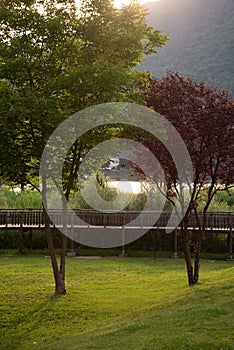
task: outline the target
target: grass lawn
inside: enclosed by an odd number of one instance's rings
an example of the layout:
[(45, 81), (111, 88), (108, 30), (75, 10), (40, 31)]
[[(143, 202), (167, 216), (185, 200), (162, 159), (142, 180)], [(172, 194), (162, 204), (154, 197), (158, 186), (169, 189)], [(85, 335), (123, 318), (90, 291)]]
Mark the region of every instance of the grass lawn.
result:
[(54, 296), (53, 277), (49, 259), (38, 256), (32, 257), (0, 257), (1, 295), (1, 337), (2, 349), (79, 350), (174, 350), (234, 350), (234, 263), (222, 261), (202, 261), (200, 284), (188, 288), (184, 261), (180, 259), (159, 259), (155, 261), (147, 258), (107, 259), (92, 260), (71, 258), (67, 259), (67, 296)]

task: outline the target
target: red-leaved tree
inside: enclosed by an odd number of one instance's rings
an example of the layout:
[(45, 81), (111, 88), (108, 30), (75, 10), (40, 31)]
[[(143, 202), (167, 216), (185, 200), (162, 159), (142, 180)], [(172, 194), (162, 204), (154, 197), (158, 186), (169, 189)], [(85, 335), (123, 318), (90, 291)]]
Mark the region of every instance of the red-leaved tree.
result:
[[(234, 100), (229, 97), (228, 93), (206, 85), (203, 81), (198, 84), (189, 77), (185, 77), (173, 72), (168, 72), (166, 76), (161, 79), (151, 79), (147, 99), (147, 105), (168, 119), (177, 130), (183, 139), (190, 154), (193, 166), (194, 174), (193, 181), (187, 184), (190, 191), (189, 204), (181, 224), (181, 237), (187, 268), (189, 286), (197, 283), (199, 278), (199, 270), (202, 239), (207, 226), (207, 212), (216, 193), (221, 190), (228, 190), (234, 184), (234, 147), (233, 143), (234, 135)], [(178, 177), (169, 154), (158, 141), (147, 138), (143, 141), (159, 159), (165, 173), (166, 185), (165, 196), (172, 202), (179, 199), (178, 184)], [(188, 227), (188, 219), (193, 211), (197, 221), (198, 231), (194, 242)], [(191, 257), (192, 247), (194, 251), (195, 258), (193, 263)], [(202, 205), (199, 201), (203, 197)], [(198, 216), (198, 206), (200, 212)]]

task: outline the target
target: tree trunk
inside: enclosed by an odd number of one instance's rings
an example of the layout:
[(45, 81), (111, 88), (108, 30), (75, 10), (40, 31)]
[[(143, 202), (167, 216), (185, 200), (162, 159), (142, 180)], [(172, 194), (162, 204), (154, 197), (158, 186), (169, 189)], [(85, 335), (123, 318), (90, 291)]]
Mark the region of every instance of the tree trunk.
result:
[(64, 235), (62, 235), (62, 245), (60, 253), (60, 273), (62, 278), (64, 282), (65, 285), (65, 268), (66, 258), (67, 242), (67, 237)]
[(200, 261), (201, 247), (203, 236), (203, 229), (201, 229), (200, 231), (199, 229), (198, 238), (195, 247), (195, 251), (194, 268), (194, 284), (197, 283), (198, 283), (199, 277), (200, 265)]
[(191, 244), (190, 234), (188, 231), (187, 227), (183, 227), (181, 230), (183, 247), (184, 255), (186, 263), (187, 271), (188, 283), (190, 286), (194, 284), (193, 268), (191, 260), (190, 248)]
[(47, 190), (46, 181), (46, 175), (42, 175), (42, 187), (43, 207), (43, 212), (45, 225), (45, 229), (47, 240), (49, 253), (50, 255), (53, 273), (54, 277), (55, 285), (55, 294), (64, 294), (66, 293), (65, 284), (65, 280), (59, 270), (58, 267), (54, 245), (52, 234), (52, 231), (50, 225), (50, 219), (47, 213), (46, 198), (46, 188)]
[(195, 247), (195, 251), (194, 270), (194, 283), (198, 283), (199, 278), (200, 264), (201, 247), (204, 234), (207, 224), (207, 212), (205, 208), (203, 212), (202, 223), (199, 220), (199, 219), (196, 208), (194, 211), (196, 216), (197, 224), (199, 228), (197, 241)]
[(65, 280), (59, 270), (55, 252), (54, 244), (53, 240), (52, 233), (50, 226), (50, 220), (46, 211), (44, 207), (43, 210), (44, 209), (45, 229), (46, 234), (47, 238), (48, 247), (51, 260), (55, 284), (55, 294), (64, 294), (66, 293), (65, 284)]

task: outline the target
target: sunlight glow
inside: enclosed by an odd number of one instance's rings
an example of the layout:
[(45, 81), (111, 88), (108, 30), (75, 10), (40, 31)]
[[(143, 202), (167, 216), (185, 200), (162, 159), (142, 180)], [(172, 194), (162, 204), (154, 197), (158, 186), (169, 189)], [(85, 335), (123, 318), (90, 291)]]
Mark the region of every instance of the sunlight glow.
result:
[[(114, 0), (115, 6), (119, 8), (124, 5), (129, 5), (131, 1), (132, 0)], [(158, 0), (138, 0), (138, 2), (142, 4), (146, 3), (160, 1)]]
[[(108, 184), (109, 186), (117, 189), (118, 191), (128, 193), (138, 194), (143, 192), (143, 190), (141, 182), (135, 181), (109, 181)], [(145, 187), (146, 189), (146, 185), (145, 183)]]
[[(114, 0), (114, 3), (117, 8), (121, 8), (121, 6), (128, 5), (131, 3), (131, 0)], [(141, 4), (152, 2), (161, 1), (159, 0), (139, 0), (137, 1)], [(76, 0), (77, 5), (79, 6), (80, 4), (80, 0)]]

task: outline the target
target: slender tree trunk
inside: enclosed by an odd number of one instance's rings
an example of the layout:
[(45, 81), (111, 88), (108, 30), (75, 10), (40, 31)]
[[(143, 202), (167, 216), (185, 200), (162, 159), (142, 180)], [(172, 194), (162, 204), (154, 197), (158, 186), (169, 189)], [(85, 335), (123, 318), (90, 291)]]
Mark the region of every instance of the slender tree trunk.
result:
[(66, 259), (67, 242), (67, 237), (64, 235), (62, 235), (62, 245), (60, 253), (60, 273), (65, 284), (65, 275)]
[(195, 246), (195, 250), (194, 267), (194, 284), (197, 283), (198, 283), (199, 277), (200, 265), (200, 261), (201, 247), (203, 236), (203, 229), (201, 229), (200, 231), (199, 229), (198, 238)]
[[(54, 276), (55, 284), (55, 294), (66, 294), (65, 281), (66, 262), (67, 240), (67, 201), (69, 198), (71, 187), (76, 176), (78, 171), (80, 162), (78, 161), (76, 156), (74, 156), (73, 161), (70, 172), (69, 180), (66, 192), (64, 196), (62, 192), (61, 194), (63, 199), (63, 210), (62, 215), (63, 231), (61, 247), (60, 254), (60, 266), (58, 269), (58, 265), (55, 252), (53, 239), (51, 230), (50, 225), (50, 220), (47, 213), (46, 208), (46, 174), (42, 175), (42, 193), (44, 206), (43, 207), (44, 211), (45, 223), (45, 228), (47, 239), (49, 251), (51, 258), (53, 272)], [(76, 155), (78, 144), (76, 141), (74, 152)], [(79, 150), (78, 159), (80, 158), (80, 152)]]
[(46, 211), (44, 207), (44, 209), (45, 230), (47, 239), (49, 253), (50, 255), (53, 273), (54, 277), (55, 285), (55, 294), (65, 294), (66, 292), (65, 286), (65, 282), (58, 268), (57, 258), (56, 257), (53, 239), (52, 235), (52, 231), (50, 227), (50, 220)]
[(182, 239), (184, 255), (186, 263), (187, 271), (188, 283), (190, 286), (194, 284), (193, 270), (192, 261), (191, 263), (190, 245), (190, 234), (187, 229), (188, 228), (182, 228), (181, 232), (182, 234)]
[(65, 280), (59, 270), (53, 241), (52, 232), (50, 225), (50, 219), (47, 213), (46, 202), (46, 195), (45, 197), (46, 189), (46, 179), (45, 175), (43, 176), (42, 177), (42, 186), (43, 206), (43, 211), (45, 226), (45, 231), (47, 239), (49, 253), (50, 255), (53, 273), (54, 277), (55, 285), (55, 294), (64, 294), (66, 293), (65, 284)]
[[(197, 224), (199, 228), (197, 240), (195, 247), (194, 268), (194, 283), (198, 283), (199, 278), (200, 266), (201, 250), (202, 242), (204, 234), (206, 228), (207, 220), (207, 214), (206, 216), (207, 211), (206, 208), (204, 209), (202, 218), (202, 222), (200, 222), (196, 208), (195, 208), (194, 212), (196, 217)], [(208, 203), (207, 207), (208, 209), (208, 205), (209, 205)]]
[(201, 247), (204, 234), (207, 222), (207, 218), (206, 211), (203, 212), (202, 223), (202, 225), (200, 224), (196, 210), (195, 209), (195, 213), (197, 220), (197, 222), (199, 229), (197, 241), (195, 247), (195, 251), (194, 270), (194, 283), (198, 283), (199, 278), (200, 264)]
[(188, 230), (188, 219), (186, 216), (183, 221), (182, 227), (181, 230), (182, 240), (184, 256), (186, 263), (187, 271), (188, 283), (191, 287), (194, 283), (193, 266), (194, 265), (192, 265), (190, 249), (191, 249), (191, 235)]

